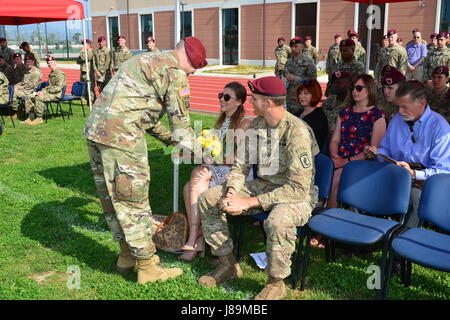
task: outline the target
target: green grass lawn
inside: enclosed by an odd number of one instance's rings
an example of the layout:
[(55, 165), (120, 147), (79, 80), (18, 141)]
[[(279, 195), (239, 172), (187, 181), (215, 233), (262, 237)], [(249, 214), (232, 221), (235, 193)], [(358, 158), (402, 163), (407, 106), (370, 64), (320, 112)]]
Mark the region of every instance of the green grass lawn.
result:
[[(75, 116), (64, 123), (61, 118), (50, 119), (48, 123), (33, 127), (16, 123), (15, 130), (7, 118), (5, 133), (0, 139), (0, 299), (195, 299), (252, 299), (262, 288), (267, 278), (263, 271), (259, 269), (248, 254), (264, 250), (263, 234), (248, 221), (241, 265), (244, 272), (244, 278), (231, 281), (218, 288), (203, 288), (195, 281), (202, 275), (212, 270), (210, 253), (205, 259), (197, 259), (191, 263), (181, 262), (175, 254), (159, 252), (164, 267), (181, 267), (184, 271), (183, 276), (161, 283), (137, 285), (135, 273), (124, 277), (116, 273), (114, 268), (119, 250), (117, 243), (113, 242), (102, 215), (101, 206), (97, 198), (82, 131), (85, 122), (80, 109), (75, 108)], [(366, 287), (368, 266), (378, 263), (379, 252), (367, 258), (338, 258), (337, 263), (325, 263), (322, 251), (314, 247), (306, 291), (288, 289), (288, 299), (372, 299), (375, 293)], [(150, 194), (153, 213), (168, 215), (172, 209), (172, 166), (169, 156), (164, 155), (162, 144), (148, 136), (148, 149), (152, 175)], [(402, 287), (398, 278), (394, 278), (391, 285), (390, 299), (450, 299), (450, 275), (432, 271), (414, 265), (412, 287)], [(80, 289), (69, 289), (72, 277), (67, 271), (74, 266), (79, 269), (81, 282)], [(192, 166), (182, 166), (180, 170), (180, 182), (187, 182)], [(212, 126), (215, 117), (192, 114), (192, 120), (204, 120), (207, 126)], [(180, 191), (180, 208), (184, 207)]]

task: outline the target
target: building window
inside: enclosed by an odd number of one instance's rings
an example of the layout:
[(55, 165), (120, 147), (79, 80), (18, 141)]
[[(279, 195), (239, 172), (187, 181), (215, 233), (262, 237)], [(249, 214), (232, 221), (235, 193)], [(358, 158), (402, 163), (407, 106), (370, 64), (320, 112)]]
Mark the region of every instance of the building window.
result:
[(441, 4), (441, 17), (440, 22), (441, 20), (440, 26), (440, 30), (438, 31), (450, 32), (450, 1), (442, 1)]
[(108, 20), (108, 24), (109, 28), (108, 32), (109, 36), (109, 43), (112, 49), (113, 48), (117, 48), (118, 46), (117, 39), (119, 35), (119, 24), (118, 17), (109, 17)]
[(152, 14), (147, 14), (149, 15), (141, 15), (141, 42), (142, 48), (146, 48), (146, 38), (151, 36), (153, 37), (153, 18)]
[(181, 27), (180, 34), (181, 39), (190, 36), (192, 36), (192, 12), (190, 11), (186, 11), (184, 12), (180, 12), (180, 23)]

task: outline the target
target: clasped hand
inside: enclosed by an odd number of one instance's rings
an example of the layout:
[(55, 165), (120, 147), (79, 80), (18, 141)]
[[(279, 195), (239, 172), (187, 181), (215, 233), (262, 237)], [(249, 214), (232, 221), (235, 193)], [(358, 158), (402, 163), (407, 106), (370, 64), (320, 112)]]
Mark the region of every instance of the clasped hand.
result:
[(240, 215), (245, 211), (249, 209), (250, 207), (248, 199), (240, 196), (234, 193), (228, 192), (227, 191), (227, 195), (219, 200), (218, 204), (218, 208), (222, 211), (223, 211), (232, 215)]

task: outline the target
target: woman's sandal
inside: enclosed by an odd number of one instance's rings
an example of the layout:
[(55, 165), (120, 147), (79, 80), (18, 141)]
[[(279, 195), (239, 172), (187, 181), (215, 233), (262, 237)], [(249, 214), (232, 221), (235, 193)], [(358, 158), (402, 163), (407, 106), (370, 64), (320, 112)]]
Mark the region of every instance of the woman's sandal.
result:
[[(189, 246), (184, 246), (186, 247), (194, 249), (192, 250), (186, 250), (184, 249), (185, 252), (178, 258), (185, 261), (191, 261), (199, 254), (201, 258), (204, 258), (206, 249), (205, 242), (203, 236), (199, 236), (201, 237), (198, 237), (196, 243), (193, 248)], [(185, 255), (185, 254), (190, 254), (186, 256)]]

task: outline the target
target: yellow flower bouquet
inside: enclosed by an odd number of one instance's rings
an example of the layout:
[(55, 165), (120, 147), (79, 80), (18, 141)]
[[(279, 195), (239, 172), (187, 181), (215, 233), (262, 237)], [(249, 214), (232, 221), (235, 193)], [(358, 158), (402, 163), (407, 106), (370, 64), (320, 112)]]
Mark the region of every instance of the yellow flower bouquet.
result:
[(223, 147), (218, 136), (211, 130), (207, 129), (203, 129), (200, 134), (197, 138), (197, 140), (201, 145), (203, 150), (203, 154), (210, 158), (214, 158), (214, 162), (218, 163), (222, 163), (222, 157), (221, 155), (223, 151)]

